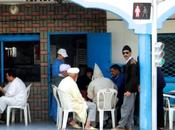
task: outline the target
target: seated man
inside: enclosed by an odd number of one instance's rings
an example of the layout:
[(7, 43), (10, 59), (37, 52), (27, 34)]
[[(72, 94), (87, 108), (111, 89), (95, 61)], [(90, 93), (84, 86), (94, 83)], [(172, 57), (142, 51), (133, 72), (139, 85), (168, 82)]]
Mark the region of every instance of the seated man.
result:
[[(54, 122), (56, 122), (57, 116), (57, 111), (59, 111), (55, 108), (57, 108), (57, 103), (55, 98), (52, 94), (51, 97), (51, 103), (49, 115)], [(67, 76), (67, 71), (70, 67), (70, 65), (68, 64), (61, 64), (59, 68), (59, 76), (57, 78), (57, 83), (58, 85), (60, 81), (61, 82), (62, 79)]]
[(118, 89), (118, 94), (117, 96), (119, 100), (117, 104), (117, 118), (116, 122), (117, 120), (116, 124), (118, 124), (118, 120), (119, 121), (121, 117), (121, 113), (120, 109), (121, 111), (121, 106), (123, 102), (124, 92), (124, 75), (121, 71), (121, 67), (119, 65), (115, 64), (113, 64), (110, 68), (111, 76), (111, 80), (117, 85)]
[[(88, 87), (87, 94), (88, 98), (92, 100), (95, 104), (97, 100), (97, 94), (99, 90), (107, 88), (113, 88), (117, 89), (117, 87), (113, 82), (111, 79), (107, 78), (104, 77), (100, 69), (96, 63), (94, 69), (94, 70), (92, 78), (92, 80), (89, 85)], [(104, 120), (107, 120), (108, 118), (108, 113), (104, 113)]]
[(89, 84), (91, 81), (93, 73), (93, 69), (88, 67), (88, 69), (87, 67), (85, 73), (82, 77), (81, 75), (77, 80), (77, 83), (80, 91), (82, 95), (85, 99), (86, 100), (88, 100), (87, 95), (87, 88)]
[[(61, 81), (58, 87), (60, 90), (66, 93), (70, 96), (72, 103), (73, 104), (71, 104), (77, 115), (80, 120), (85, 124), (85, 129), (93, 129), (95, 128), (91, 127), (91, 122), (93, 122), (95, 121), (96, 113), (96, 105), (94, 103), (90, 102), (86, 102), (84, 98), (82, 96), (76, 83), (78, 77), (79, 69), (77, 68), (71, 68), (67, 70), (68, 76)], [(69, 123), (71, 124), (75, 123), (75, 121), (74, 120)], [(88, 111), (88, 118), (87, 115), (87, 109)]]
[(0, 114), (2, 114), (8, 105), (14, 105), (18, 106), (18, 105), (20, 106), (26, 103), (27, 99), (27, 96), (26, 87), (24, 83), (20, 78), (16, 77), (15, 73), (11, 70), (8, 70), (6, 73), (6, 78), (8, 82), (8, 83), (4, 88), (0, 87), (0, 91), (4, 93), (4, 96), (1, 96), (0, 99)]
[(97, 93), (99, 90), (107, 88), (113, 88), (117, 89), (117, 87), (113, 82), (111, 79), (107, 78), (104, 77), (100, 69), (97, 64), (95, 64), (94, 71), (92, 78), (92, 80), (89, 85), (88, 88), (88, 92), (87, 90), (88, 94), (88, 98), (92, 99), (92, 101), (96, 103)]

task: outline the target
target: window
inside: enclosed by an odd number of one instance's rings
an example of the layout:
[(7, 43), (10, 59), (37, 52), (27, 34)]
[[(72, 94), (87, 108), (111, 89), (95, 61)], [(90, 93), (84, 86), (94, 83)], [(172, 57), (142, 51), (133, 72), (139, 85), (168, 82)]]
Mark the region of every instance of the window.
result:
[(10, 68), (14, 69), (18, 77), (22, 79), (23, 81), (27, 82), (36, 81), (40, 81), (40, 49), (39, 42), (31, 41), (27, 42), (25, 41), (21, 41), (19, 42), (5, 42), (4, 45), (4, 64), (5, 70), (9, 69)]

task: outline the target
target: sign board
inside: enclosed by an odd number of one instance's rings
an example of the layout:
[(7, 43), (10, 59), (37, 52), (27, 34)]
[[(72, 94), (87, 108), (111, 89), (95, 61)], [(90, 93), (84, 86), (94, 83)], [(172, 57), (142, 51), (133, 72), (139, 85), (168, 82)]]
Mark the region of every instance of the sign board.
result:
[(149, 20), (151, 16), (151, 3), (133, 3), (133, 19), (140, 20)]

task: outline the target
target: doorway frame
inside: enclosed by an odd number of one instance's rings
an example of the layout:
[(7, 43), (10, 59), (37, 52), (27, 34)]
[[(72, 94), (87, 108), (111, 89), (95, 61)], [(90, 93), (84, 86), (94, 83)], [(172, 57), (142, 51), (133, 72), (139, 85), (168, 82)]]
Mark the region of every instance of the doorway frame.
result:
[(51, 92), (51, 36), (54, 35), (59, 35), (57, 36), (62, 35), (86, 35), (90, 32), (48, 32), (48, 36), (47, 34), (48, 38), (48, 43), (47, 41), (48, 45), (47, 43), (48, 53), (48, 101), (49, 99), (48, 104), (49, 111), (50, 111), (50, 107), (51, 103), (50, 105), (51, 98), (51, 94), (50, 96)]

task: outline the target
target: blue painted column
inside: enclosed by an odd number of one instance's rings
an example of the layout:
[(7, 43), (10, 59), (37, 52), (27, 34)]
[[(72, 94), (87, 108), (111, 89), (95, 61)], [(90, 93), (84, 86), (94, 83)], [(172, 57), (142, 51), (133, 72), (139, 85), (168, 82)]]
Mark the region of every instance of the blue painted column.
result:
[(146, 34), (140, 34), (138, 35), (139, 45), (139, 52), (140, 70), (140, 130), (151, 130), (152, 126), (151, 125), (152, 118), (151, 113), (151, 90), (152, 92), (151, 85), (151, 45), (150, 36), (152, 35)]
[(51, 54), (50, 50), (51, 52), (50, 40), (51, 35), (49, 32), (47, 36), (48, 36), (48, 42), (47, 46), (48, 50), (48, 110), (49, 110), (48, 114), (49, 114), (51, 109), (50, 110), (51, 102), (51, 64), (50, 66), (51, 62), (51, 57), (50, 59), (51, 55)]

